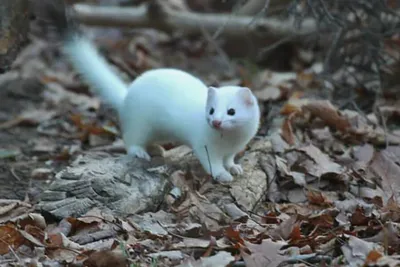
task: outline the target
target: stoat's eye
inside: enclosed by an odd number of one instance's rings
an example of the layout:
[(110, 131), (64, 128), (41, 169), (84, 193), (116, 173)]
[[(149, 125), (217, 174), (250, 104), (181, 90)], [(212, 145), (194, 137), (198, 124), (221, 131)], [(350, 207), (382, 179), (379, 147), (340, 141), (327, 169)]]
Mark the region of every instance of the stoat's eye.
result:
[(214, 108), (211, 108), (209, 112), (209, 113), (211, 116), (214, 112)]
[(235, 115), (235, 109), (231, 108), (227, 111), (227, 114), (231, 116)]

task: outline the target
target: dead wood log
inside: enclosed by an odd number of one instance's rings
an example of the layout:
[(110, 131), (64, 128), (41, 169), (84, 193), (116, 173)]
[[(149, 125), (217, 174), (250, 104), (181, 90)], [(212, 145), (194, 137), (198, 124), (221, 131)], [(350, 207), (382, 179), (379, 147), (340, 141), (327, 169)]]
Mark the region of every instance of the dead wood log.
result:
[[(211, 229), (218, 226), (222, 222), (226, 222), (237, 219), (239, 209), (245, 212), (253, 209), (264, 196), (268, 188), (267, 176), (260, 166), (259, 159), (269, 149), (261, 149), (260, 148), (247, 152), (240, 160), (245, 172), (241, 177), (236, 177), (230, 185), (215, 184), (212, 180), (207, 178), (197, 159), (190, 153), (191, 149), (179, 147), (167, 152), (161, 164), (155, 158), (150, 162), (134, 159), (128, 156), (112, 157), (107, 153), (93, 152), (79, 158), (69, 167), (57, 174), (55, 180), (48, 189), (44, 191), (42, 198), (37, 205), (37, 209), (48, 213), (59, 219), (71, 216), (81, 216), (91, 209), (96, 207), (105, 212), (123, 217), (148, 211), (155, 211), (165, 199), (173, 185), (177, 186), (173, 177), (181, 170), (190, 169), (196, 178), (201, 180), (202, 187), (200, 194), (205, 196), (206, 201), (200, 198), (198, 202), (188, 205), (191, 215), (204, 223)], [(263, 139), (260, 143), (267, 143)], [(188, 197), (185, 201), (192, 201)]]
[(293, 35), (302, 35), (314, 33), (318, 27), (314, 19), (304, 19), (300, 28), (296, 30), (293, 19), (283, 20), (276, 18), (262, 18), (254, 20), (253, 16), (233, 16), (225, 14), (204, 14), (185, 11), (178, 11), (166, 7), (159, 2), (154, 2), (153, 4), (143, 5), (133, 8), (122, 7), (98, 6), (83, 4), (74, 4), (75, 13), (79, 21), (88, 25), (121, 27), (140, 28), (154, 28), (169, 33), (177, 31), (187, 34), (202, 34), (204, 29), (212, 34), (223, 27), (222, 35), (225, 37), (247, 37), (253, 34), (258, 36), (263, 35), (269, 39), (273, 36), (281, 37), (285, 37)]
[(117, 215), (124, 215), (133, 214), (144, 211), (150, 211), (156, 208), (163, 201), (164, 193), (167, 188), (166, 172), (160, 173), (151, 163), (140, 160), (135, 160), (128, 156), (112, 157), (108, 154), (99, 152), (86, 155), (79, 158), (69, 167), (57, 174), (55, 180), (46, 191), (43, 192), (41, 200), (37, 205), (37, 209), (48, 213), (59, 219), (71, 216), (79, 216), (96, 207), (105, 212), (111, 212)]

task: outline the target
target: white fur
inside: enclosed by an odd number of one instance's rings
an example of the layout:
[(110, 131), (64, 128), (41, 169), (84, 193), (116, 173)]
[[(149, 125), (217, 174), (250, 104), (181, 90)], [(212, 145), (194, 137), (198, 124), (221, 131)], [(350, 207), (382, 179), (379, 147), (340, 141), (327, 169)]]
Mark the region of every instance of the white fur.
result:
[[(87, 40), (82, 38), (66, 44), (65, 50), (77, 69), (98, 92), (104, 98), (113, 104), (119, 113), (124, 142), (129, 154), (142, 158), (151, 159), (145, 148), (149, 144), (169, 142), (178, 142), (190, 146), (206, 171), (216, 179), (225, 182), (233, 179), (231, 174), (237, 175), (243, 172), (241, 166), (233, 162), (236, 154), (245, 148), (245, 146), (256, 133), (259, 125), (259, 109), (256, 99), (248, 88), (229, 86), (218, 88), (208, 88), (202, 81), (190, 74), (180, 70), (165, 68), (147, 71), (132, 82), (127, 91), (123, 90), (123, 84), (110, 70), (105, 62)], [(212, 128), (212, 120), (218, 120), (223, 121), (219, 130)], [(253, 102), (252, 106), (246, 105), (243, 96), (246, 92)], [(236, 112), (234, 116), (229, 116), (226, 111), (233, 107)], [(215, 109), (213, 115), (208, 114), (211, 107)]]
[(68, 40), (63, 47), (63, 51), (70, 59), (74, 67), (100, 96), (114, 108), (117, 109), (121, 106), (127, 93), (127, 85), (114, 73), (106, 62), (103, 57), (101, 57), (92, 43), (85, 39), (77, 36), (71, 40)]

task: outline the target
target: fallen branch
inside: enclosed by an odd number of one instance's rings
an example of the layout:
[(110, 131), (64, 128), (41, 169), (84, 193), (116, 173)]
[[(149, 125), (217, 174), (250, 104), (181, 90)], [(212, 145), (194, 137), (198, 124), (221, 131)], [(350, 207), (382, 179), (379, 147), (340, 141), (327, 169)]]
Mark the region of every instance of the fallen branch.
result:
[(315, 20), (311, 19), (304, 19), (299, 29), (295, 28), (293, 19), (282, 20), (275, 18), (261, 18), (256, 20), (251, 16), (233, 16), (222, 14), (205, 14), (183, 11), (178, 11), (167, 8), (156, 2), (152, 4), (139, 6), (134, 8), (122, 7), (98, 6), (83, 4), (74, 4), (76, 18), (81, 22), (88, 25), (119, 27), (142, 28), (154, 28), (169, 33), (179, 31), (185, 34), (202, 34), (201, 26), (210, 33), (216, 32), (224, 24), (224, 29), (222, 33), (225, 37), (240, 37), (251, 34), (257, 34), (258, 37), (263, 36), (269, 38), (273, 35), (280, 37), (284, 37), (290, 35), (304, 35), (314, 33), (317, 29)]
[(256, 15), (266, 7), (269, 5), (270, 0), (249, 0), (241, 7), (237, 13), (239, 15)]

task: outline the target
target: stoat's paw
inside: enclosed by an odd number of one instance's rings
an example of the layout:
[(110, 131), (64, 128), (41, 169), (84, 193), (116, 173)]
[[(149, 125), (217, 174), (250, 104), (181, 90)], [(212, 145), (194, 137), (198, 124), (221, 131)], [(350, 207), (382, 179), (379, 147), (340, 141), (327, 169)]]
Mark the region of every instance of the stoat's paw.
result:
[(241, 166), (242, 165), (236, 164), (232, 164), (234, 165), (228, 166), (228, 168), (229, 170), (232, 175), (239, 175), (243, 174), (243, 170)]
[(222, 171), (216, 175), (215, 176), (215, 180), (216, 180), (223, 183), (229, 182), (233, 181), (233, 177), (228, 171), (224, 170), (225, 171)]
[(145, 149), (139, 146), (131, 146), (130, 148), (129, 146), (128, 153), (129, 155), (140, 158), (150, 161), (151, 157), (150, 156), (145, 150)]

